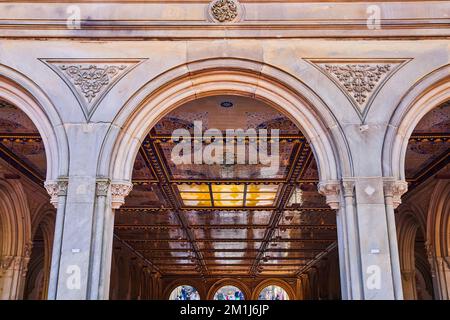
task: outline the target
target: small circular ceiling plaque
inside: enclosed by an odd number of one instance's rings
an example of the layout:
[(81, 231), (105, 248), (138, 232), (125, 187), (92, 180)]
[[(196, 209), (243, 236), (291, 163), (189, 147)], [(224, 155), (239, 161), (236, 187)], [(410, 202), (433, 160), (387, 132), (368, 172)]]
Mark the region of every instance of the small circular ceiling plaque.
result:
[(232, 102), (228, 101), (224, 101), (220, 103), (220, 106), (224, 108), (230, 108), (234, 106), (234, 104)]

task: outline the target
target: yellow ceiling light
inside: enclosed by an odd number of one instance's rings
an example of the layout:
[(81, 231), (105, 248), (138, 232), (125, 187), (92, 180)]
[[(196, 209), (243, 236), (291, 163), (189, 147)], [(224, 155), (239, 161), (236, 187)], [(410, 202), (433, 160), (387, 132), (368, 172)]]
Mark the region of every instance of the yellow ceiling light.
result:
[(262, 185), (252, 184), (248, 185), (234, 184), (183, 184), (177, 185), (179, 193), (184, 205), (188, 207), (273, 207), (278, 190), (278, 185)]

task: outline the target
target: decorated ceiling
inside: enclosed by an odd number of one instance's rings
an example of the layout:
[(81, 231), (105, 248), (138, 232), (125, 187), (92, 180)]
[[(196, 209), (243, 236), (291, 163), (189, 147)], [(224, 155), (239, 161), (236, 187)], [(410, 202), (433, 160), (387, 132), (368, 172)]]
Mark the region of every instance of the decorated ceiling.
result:
[[(294, 123), (280, 111), (258, 100), (234, 96), (217, 96), (198, 99), (180, 106), (162, 118), (149, 132), (141, 147), (134, 164), (133, 179), (134, 186), (124, 205), (116, 214), (115, 240), (124, 242), (163, 275), (184, 275), (215, 276), (220, 275), (259, 276), (296, 275), (322, 252), (336, 245), (335, 213), (326, 206), (324, 199), (317, 191), (318, 171), (309, 143)], [(170, 154), (176, 144), (172, 139), (173, 130), (182, 129), (192, 134), (196, 131), (194, 124), (200, 121), (203, 133), (210, 128), (225, 133), (227, 129), (279, 130), (279, 169), (269, 174), (265, 173), (263, 164), (209, 164), (201, 163), (175, 164)], [(0, 157), (22, 174), (42, 186), (45, 178), (46, 168), (45, 151), (40, 137), (34, 125), (23, 112), (6, 102), (0, 101)], [(450, 130), (449, 121), (450, 103), (445, 103), (432, 111), (421, 120), (411, 137), (407, 152), (406, 175), (410, 187), (414, 187), (448, 163)], [(295, 185), (301, 188), (301, 205), (291, 206), (293, 195), (299, 193)], [(244, 144), (248, 146), (252, 139), (245, 139)]]

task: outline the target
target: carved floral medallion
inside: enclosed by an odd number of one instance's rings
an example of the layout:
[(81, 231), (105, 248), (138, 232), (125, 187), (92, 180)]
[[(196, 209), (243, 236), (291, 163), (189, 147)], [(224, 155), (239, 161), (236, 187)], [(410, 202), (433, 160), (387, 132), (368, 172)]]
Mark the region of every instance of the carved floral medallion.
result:
[(224, 23), (234, 21), (238, 17), (239, 13), (239, 5), (237, 1), (231, 0), (218, 0), (211, 3), (210, 12), (212, 16), (216, 21)]

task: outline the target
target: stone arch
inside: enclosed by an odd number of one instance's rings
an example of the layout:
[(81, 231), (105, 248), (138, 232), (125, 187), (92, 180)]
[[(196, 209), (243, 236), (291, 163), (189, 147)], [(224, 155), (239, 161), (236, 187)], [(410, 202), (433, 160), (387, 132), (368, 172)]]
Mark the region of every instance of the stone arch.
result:
[(8, 180), (0, 179), (0, 212), (2, 231), (1, 233), (2, 237), (1, 254), (7, 256), (24, 256), (30, 248), (31, 240), (31, 226), (30, 213), (28, 205), (28, 200), (21, 184), (19, 180)]
[(0, 64), (0, 99), (5, 100), (23, 111), (29, 117), (36, 127), (39, 132), (43, 142), (46, 156), (47, 166), (46, 181), (52, 181), (56, 180), (61, 176), (68, 176), (69, 152), (67, 138), (62, 121), (55, 107), (48, 97), (34, 82), (15, 70), (7, 66)]
[[(429, 263), (427, 260), (427, 258), (420, 255), (416, 256), (416, 269), (418, 274), (423, 281), (423, 283), (419, 283), (419, 286), (416, 286), (417, 295), (419, 299), (428, 300), (434, 299), (433, 279), (430, 270)], [(423, 288), (420, 288), (422, 284)]]
[(267, 287), (267, 286), (274, 285), (278, 286), (285, 290), (288, 295), (290, 300), (296, 300), (297, 298), (291, 286), (285, 281), (281, 279), (278, 279), (274, 278), (272, 279), (266, 279), (259, 283), (253, 291), (252, 300), (258, 300), (259, 295), (263, 289)]
[(252, 298), (251, 292), (250, 290), (245, 283), (237, 279), (226, 278), (224, 279), (219, 280), (212, 285), (208, 291), (207, 298), (209, 300), (213, 300), (215, 294), (217, 290), (224, 286), (228, 286), (228, 285), (237, 287), (240, 290), (244, 293), (244, 297), (247, 301), (248, 300)]
[(25, 281), (25, 277), (31, 250), (31, 221), (27, 198), (22, 185), (18, 179), (0, 179), (0, 280), (0, 299), (18, 299), (22, 298)]
[[(39, 290), (39, 296), (33, 296), (32, 299), (46, 299), (48, 294), (48, 289), (50, 278), (50, 272), (52, 253), (53, 241), (55, 225), (55, 213), (54, 209), (50, 208), (49, 204), (45, 203), (38, 208), (32, 218), (31, 227), (33, 247), (31, 254), (30, 265), (32, 264), (37, 267), (37, 264), (32, 261), (35, 260), (42, 261), (39, 266), (40, 278), (27, 277), (27, 285), (28, 289), (36, 287), (37, 283), (28, 283), (37, 280), (41, 281)], [(34, 251), (38, 248), (34, 245), (37, 234), (39, 232), (43, 239), (43, 246), (40, 255), (36, 255)]]
[(196, 289), (199, 294), (201, 300), (205, 299), (205, 293), (203, 289), (199, 284), (197, 281), (188, 279), (176, 279), (168, 284), (162, 295), (163, 299), (164, 299), (168, 300), (173, 290), (179, 286), (186, 285), (190, 286)]
[(316, 94), (297, 78), (275, 67), (255, 61), (231, 58), (218, 58), (192, 62), (176, 67), (161, 74), (146, 84), (128, 100), (115, 119), (104, 141), (99, 161), (98, 175), (110, 177), (113, 182), (123, 182), (130, 183), (134, 161), (143, 138), (157, 121), (169, 112), (184, 103), (202, 97), (222, 94), (246, 96), (261, 100), (291, 116), (310, 142), (318, 164), (320, 181), (334, 181), (343, 176), (352, 176), (352, 166), (347, 144), (342, 130), (330, 110)]
[(427, 232), (426, 238), (427, 252), (432, 271), (435, 274), (433, 286), (435, 291), (435, 297), (444, 300), (450, 298), (450, 280), (448, 276), (450, 273), (450, 189), (450, 183), (448, 179), (439, 179), (432, 193), (428, 209)]
[(400, 265), (402, 276), (403, 297), (408, 300), (416, 299), (415, 277), (414, 276), (416, 267), (415, 258), (415, 241), (417, 232), (420, 232), (421, 227), (414, 213), (410, 211), (402, 212), (398, 222), (398, 242), (400, 258)]
[(432, 246), (433, 251), (437, 257), (450, 257), (450, 235), (449, 237), (450, 229), (450, 184), (448, 180), (439, 180), (436, 185), (431, 196), (428, 212), (427, 229), (427, 241), (428, 245)]
[(382, 154), (383, 172), (383, 176), (405, 181), (405, 168), (406, 152), (410, 137), (413, 131), (421, 119), (430, 111), (446, 101), (450, 100), (450, 65), (445, 65), (422, 78), (403, 96), (389, 122), (384, 140)]

